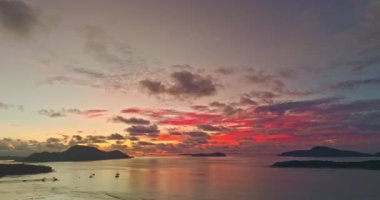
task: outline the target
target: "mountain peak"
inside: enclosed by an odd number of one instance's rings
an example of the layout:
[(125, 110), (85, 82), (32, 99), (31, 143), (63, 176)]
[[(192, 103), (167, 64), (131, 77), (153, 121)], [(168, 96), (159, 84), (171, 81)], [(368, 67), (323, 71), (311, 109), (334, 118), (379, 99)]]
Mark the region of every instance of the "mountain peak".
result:
[(73, 149), (80, 149), (84, 148), (89, 149), (97, 149), (94, 147), (82, 145), (74, 145), (70, 147), (69, 146), (68, 150)]
[(96, 148), (91, 146), (78, 145), (74, 145), (70, 147), (64, 152), (79, 151), (100, 151), (100, 150)]
[(337, 150), (337, 149), (325, 146), (315, 146), (310, 149), (311, 150)]

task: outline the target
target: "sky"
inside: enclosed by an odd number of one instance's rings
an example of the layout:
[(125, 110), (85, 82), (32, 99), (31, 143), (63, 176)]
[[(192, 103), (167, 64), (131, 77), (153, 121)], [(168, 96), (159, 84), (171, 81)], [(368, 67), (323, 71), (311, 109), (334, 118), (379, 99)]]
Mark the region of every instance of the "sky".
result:
[(171, 155), (181, 153), (209, 152), (220, 151), (233, 154), (271, 154), (286, 150), (321, 145), (380, 153), (380, 0), (292, 0), (288, 1), (262, 0), (217, 0), (187, 1), (183, 0), (137, 1), (70, 0), (60, 1), (38, 0), (0, 0), (0, 155), (25, 155), (37, 151), (61, 151), (75, 144), (95, 146), (105, 150), (118, 149), (133, 155)]

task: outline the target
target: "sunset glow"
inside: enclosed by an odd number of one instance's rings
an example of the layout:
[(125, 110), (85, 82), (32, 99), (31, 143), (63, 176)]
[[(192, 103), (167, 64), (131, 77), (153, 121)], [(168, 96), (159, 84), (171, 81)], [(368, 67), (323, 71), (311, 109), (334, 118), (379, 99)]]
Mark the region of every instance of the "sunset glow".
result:
[[(43, 0), (17, 1), (0, 0), (0, 40), (1, 46), (0, 73), (2, 94), (0, 98), (0, 155), (23, 155), (37, 151), (60, 151), (76, 144), (96, 146), (105, 149), (118, 149), (133, 155), (176, 155), (181, 153), (218, 151), (243, 154), (261, 154), (314, 145), (330, 145), (374, 152), (380, 143), (379, 124), (380, 115), (379, 76), (379, 1), (366, 1), (302, 2), (287, 4), (283, 2), (261, 1), (244, 1), (236, 4), (232, 1), (180, 2), (115, 1), (111, 3), (103, 1), (47, 1)], [(19, 20), (14, 21), (13, 16), (19, 16)]]

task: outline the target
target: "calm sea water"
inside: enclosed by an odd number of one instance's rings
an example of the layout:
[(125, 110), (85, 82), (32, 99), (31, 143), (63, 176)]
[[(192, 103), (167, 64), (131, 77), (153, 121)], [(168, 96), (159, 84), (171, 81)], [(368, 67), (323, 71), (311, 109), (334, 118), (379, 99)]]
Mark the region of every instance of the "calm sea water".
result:
[[(358, 170), (310, 169), (280, 169), (268, 167), (272, 162), (285, 159), (277, 157), (238, 157), (231, 156), (222, 158), (162, 157), (142, 157), (126, 160), (112, 160), (104, 161), (47, 163), (57, 171), (52, 173), (39, 175), (6, 177), (0, 178), (0, 200), (28, 199), (68, 200), (75, 199), (81, 200), (114, 199), (141, 200), (254, 200), (322, 200), (338, 200), (343, 199), (354, 200), (380, 200), (380, 171)], [(43, 182), (22, 182), (18, 180), (38, 179), (44, 177), (56, 177), (60, 180), (56, 182), (49, 181)], [(120, 178), (115, 178), (115, 173), (120, 173)], [(95, 172), (93, 179), (88, 177)]]

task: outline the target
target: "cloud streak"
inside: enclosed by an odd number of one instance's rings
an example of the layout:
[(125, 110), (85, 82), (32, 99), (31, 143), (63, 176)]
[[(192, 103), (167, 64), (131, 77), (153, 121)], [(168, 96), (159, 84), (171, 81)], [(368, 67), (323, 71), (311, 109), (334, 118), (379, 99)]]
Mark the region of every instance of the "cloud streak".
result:
[(343, 81), (331, 86), (331, 89), (334, 90), (350, 90), (357, 89), (361, 87), (368, 86), (375, 86), (380, 84), (380, 77), (375, 77), (373, 78), (369, 78), (354, 80), (349, 80)]
[(72, 114), (81, 115), (87, 118), (92, 118), (104, 116), (108, 111), (109, 110), (101, 109), (96, 109), (80, 110), (75, 108), (72, 108), (68, 109), (55, 110), (51, 109), (42, 109), (38, 111), (38, 114), (52, 118), (63, 117), (69, 116), (68, 115), (68, 114)]

